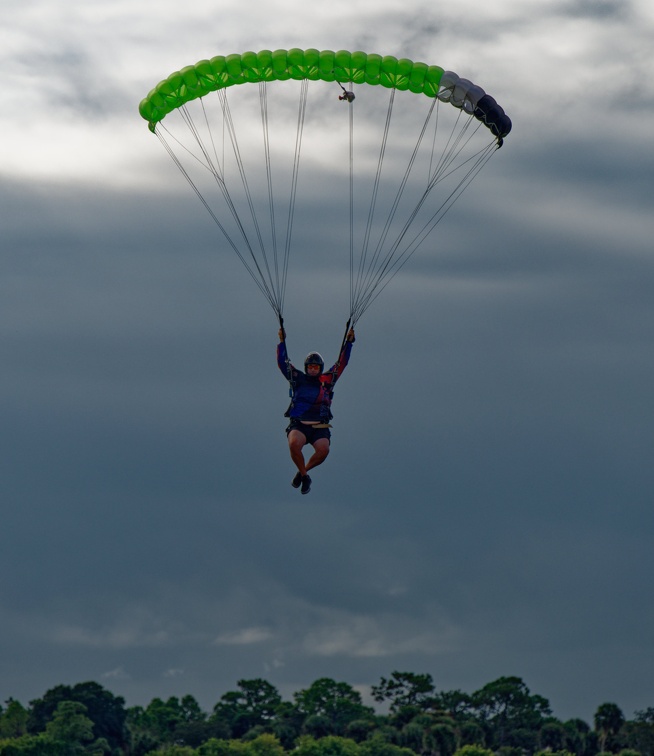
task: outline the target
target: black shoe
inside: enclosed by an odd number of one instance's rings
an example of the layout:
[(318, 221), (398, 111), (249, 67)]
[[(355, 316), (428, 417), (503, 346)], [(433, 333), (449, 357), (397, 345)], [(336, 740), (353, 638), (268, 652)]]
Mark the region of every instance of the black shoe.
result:
[(301, 494), (306, 494), (310, 492), (311, 486), (311, 479), (309, 475), (304, 475), (301, 479)]
[(299, 488), (301, 484), (302, 480), (302, 475), (298, 470), (298, 472), (293, 479), (291, 484), (293, 488)]

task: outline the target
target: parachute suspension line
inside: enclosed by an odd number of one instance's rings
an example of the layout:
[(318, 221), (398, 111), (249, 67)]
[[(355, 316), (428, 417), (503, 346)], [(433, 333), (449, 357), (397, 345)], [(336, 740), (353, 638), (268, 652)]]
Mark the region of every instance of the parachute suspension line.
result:
[[(439, 181), (449, 175), (446, 171), (453, 165), (455, 161), (473, 137), (476, 132), (481, 128), (481, 123), (477, 122), (476, 128), (472, 129), (472, 133), (464, 139), (467, 133), (471, 128), (472, 118), (468, 117), (462, 128), (458, 126), (463, 116), (463, 111), (460, 110), (444, 148), (435, 169), (430, 170), (428, 185), (430, 189)], [(457, 169), (462, 166), (458, 165)]]
[(171, 136), (170, 132), (160, 123), (155, 132), (156, 136), (201, 202), (225, 238), (227, 242), (240, 260), (255, 283), (269, 303), (274, 311), (277, 312), (276, 301), (261, 278), (261, 272), (255, 260), (254, 261), (257, 272), (251, 267), (248, 260), (243, 254), (196, 185), (171, 146), (162, 133), (162, 129)]
[[(369, 291), (358, 312), (357, 319), (363, 314), (410, 258), (419, 248), (467, 187), (492, 156), (498, 147), (496, 143), (491, 143), (467, 161), (475, 160), (465, 175), (411, 241), (400, 255), (396, 257), (392, 265), (381, 274), (379, 279)], [(410, 224), (412, 217), (404, 227), (396, 246), (400, 243)]]
[(415, 235), (404, 254), (410, 256), (431, 232), (453, 205), (488, 161), (498, 147), (491, 143), (466, 160), (461, 166), (472, 163), (457, 185), (449, 194), (427, 222), (423, 226), (419, 233)]
[[(428, 185), (417, 205), (406, 222), (401, 233), (400, 239), (393, 243), (386, 254), (382, 258), (382, 252), (418, 154), (435, 106), (435, 98), (431, 103), (411, 155), (373, 254), (362, 282), (357, 300), (356, 318), (359, 319), (368, 306), (370, 295), (375, 291), (397, 251), (401, 238), (426, 199), (432, 187)], [(378, 171), (381, 175), (381, 163), (386, 140), (388, 135), (385, 127)], [(391, 122), (389, 112), (386, 127)], [(393, 108), (391, 102), (389, 109)], [(371, 216), (368, 222), (372, 222)]]
[[(485, 164), (497, 148), (496, 144), (491, 143), (455, 167), (453, 163), (473, 137), (481, 123), (466, 136), (473, 119), (469, 118), (462, 127), (458, 126), (462, 113), (460, 113), (435, 168), (433, 168), (436, 134), (434, 133), (427, 186), (383, 260), (379, 262), (381, 246), (385, 241), (390, 229), (390, 222), (394, 216), (403, 191), (432, 112), (439, 100), (434, 100), (432, 104), (401, 184), (373, 258), (373, 262), (369, 266), (366, 279), (362, 285), (353, 316), (353, 320), (358, 320), (365, 311), (419, 247)], [(464, 168), (468, 166), (466, 173), (459, 179), (458, 183), (428, 220), (402, 251), (398, 253), (400, 246), (431, 191), (438, 182)], [(438, 110), (437, 109), (434, 129), (438, 129)]]
[(380, 184), (383, 162), (386, 150), (393, 110), (396, 89), (392, 88), (390, 91), (389, 101), (383, 133), (380, 148), (379, 156), (375, 175), (362, 246), (362, 249), (356, 283), (355, 292), (351, 309), (351, 314), (354, 314), (355, 306), (356, 301), (362, 296), (362, 290), (364, 289), (363, 280), (371, 232), (375, 213), (378, 192)]
[(264, 160), (266, 172), (270, 220), (273, 258), (275, 278), (275, 290), (277, 293), (277, 302), (279, 309), (279, 315), (281, 319), (282, 305), (282, 301), (280, 293), (282, 289), (280, 282), (275, 214), (272, 175), (272, 166), (270, 148), (268, 110), (267, 91), (267, 87), (266, 82), (259, 82), (259, 89), (260, 111), (261, 117), (264, 148)]
[(303, 132), (305, 123), (309, 81), (306, 79), (301, 80), (299, 100), (295, 143), (293, 159), (293, 166), (289, 199), (289, 203), (284, 251), (282, 281), (280, 293), (280, 308), (284, 301), (287, 281), (296, 200)]
[[(432, 100), (431, 104), (402, 179), (392, 206), (376, 248), (374, 258), (377, 264), (381, 256), (381, 251), (390, 231), (391, 225), (394, 219), (412, 170), (421, 145), (430, 119), (433, 112), (435, 102)], [(396, 245), (394, 243), (380, 265), (377, 269), (383, 271), (390, 261), (396, 249)], [(417, 205), (412, 212), (410, 218), (415, 217), (417, 210), (425, 200), (430, 190), (428, 187), (428, 191), (424, 192)], [(404, 225), (409, 225), (409, 221)]]
[[(353, 99), (346, 98), (348, 104), (349, 126), (349, 253), (350, 275), (350, 320), (354, 306), (354, 116)], [(346, 94), (347, 96), (347, 91), (341, 87)]]
[[(199, 161), (213, 176), (223, 195), (225, 201), (230, 211), (258, 274), (260, 283), (259, 288), (265, 290), (265, 295), (272, 307), (276, 309), (275, 299), (273, 290), (266, 284), (266, 280), (257, 259), (247, 234), (225, 182), (224, 159), (222, 169), (217, 153), (204, 103), (200, 98), (206, 127), (211, 138), (215, 159), (215, 163), (202, 139), (199, 131), (195, 124), (189, 111), (186, 106), (182, 106), (179, 111), (197, 144), (205, 161)], [(239, 249), (238, 256), (251, 272), (251, 275), (255, 275), (251, 268), (246, 264), (244, 256)], [(229, 238), (232, 248), (238, 247), (223, 229), (224, 234)], [(203, 197), (203, 203), (208, 206)], [(196, 193), (200, 194), (197, 188)], [(212, 217), (216, 215), (212, 212)]]
[(432, 175), (432, 171), (434, 162), (434, 158), (436, 150), (436, 139), (439, 132), (438, 125), (439, 127), (440, 102), (437, 98), (432, 141), (432, 145), (430, 155), (430, 159), (427, 177), (427, 184), (429, 184), (430, 178)]
[(244, 164), (240, 150), (234, 124), (229, 106), (225, 89), (216, 90), (222, 109), (225, 123), (232, 147), (233, 153), (236, 160), (251, 217), (255, 230), (263, 263), (266, 273), (266, 277), (275, 301), (275, 311), (280, 312), (280, 303), (274, 293), (274, 282), (261, 231), (250, 189), (247, 180)]

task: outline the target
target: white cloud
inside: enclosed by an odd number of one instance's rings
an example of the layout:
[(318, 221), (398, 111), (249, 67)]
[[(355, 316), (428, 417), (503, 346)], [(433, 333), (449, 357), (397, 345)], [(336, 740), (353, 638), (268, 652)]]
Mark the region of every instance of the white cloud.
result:
[(360, 616), (354, 615), (334, 617), (326, 613), (325, 618), (306, 634), (302, 645), (307, 654), (319, 656), (372, 657), (386, 657), (398, 655), (423, 654), (429, 656), (446, 652), (453, 649), (456, 644), (458, 632), (454, 626), (441, 620), (415, 624), (408, 618), (384, 615), (370, 616)]
[(101, 678), (105, 680), (127, 680), (131, 679), (131, 675), (125, 670), (123, 666), (120, 666), (101, 674)]
[(214, 644), (219, 645), (248, 645), (257, 644), (272, 638), (272, 633), (268, 630), (261, 627), (249, 627), (238, 631), (221, 634), (214, 640)]
[(165, 678), (175, 679), (184, 676), (185, 670), (181, 668), (170, 668), (164, 671), (163, 676)]
[(55, 643), (68, 646), (83, 646), (95, 648), (103, 648), (124, 649), (138, 647), (164, 646), (169, 644), (171, 637), (167, 630), (144, 630), (139, 627), (118, 627), (98, 629), (93, 629), (79, 625), (61, 624), (52, 629), (49, 633), (49, 638)]

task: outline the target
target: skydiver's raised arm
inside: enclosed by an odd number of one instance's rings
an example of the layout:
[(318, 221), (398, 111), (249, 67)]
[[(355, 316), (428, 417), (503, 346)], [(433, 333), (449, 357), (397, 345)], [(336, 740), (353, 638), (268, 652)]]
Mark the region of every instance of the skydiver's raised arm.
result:
[(277, 347), (277, 363), (280, 370), (286, 379), (290, 381), (293, 380), (294, 375), (297, 371), (291, 363), (287, 351), (285, 339), (285, 331), (282, 326), (279, 330), (278, 334), (280, 341)]
[(348, 332), (337, 361), (330, 369), (328, 372), (334, 375), (334, 382), (339, 378), (349, 361), (350, 356), (353, 344), (355, 340), (355, 335), (354, 331), (351, 327)]

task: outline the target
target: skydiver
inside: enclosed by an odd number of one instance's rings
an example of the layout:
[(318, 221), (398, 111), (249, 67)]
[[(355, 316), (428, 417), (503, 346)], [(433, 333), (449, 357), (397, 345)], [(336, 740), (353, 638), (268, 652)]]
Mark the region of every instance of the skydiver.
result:
[[(279, 369), (291, 385), (291, 403), (284, 415), (291, 420), (286, 430), (291, 458), (298, 470), (291, 483), (294, 488), (301, 488), (301, 494), (308, 494), (312, 485), (308, 471), (324, 462), (330, 451), (331, 404), (335, 384), (348, 363), (355, 336), (353, 328), (349, 330), (344, 341), (338, 360), (329, 370), (324, 371), (324, 361), (318, 352), (310, 352), (305, 359), (303, 372), (294, 367), (289, 360), (285, 340), (285, 332), (282, 326), (278, 333), (280, 341), (277, 348), (277, 360)], [(314, 450), (313, 454), (305, 464), (303, 448), (306, 444), (311, 444)]]
[(347, 101), (348, 103), (352, 103), (355, 98), (354, 92), (345, 89), (345, 87), (339, 82), (337, 82), (341, 89), (343, 94), (339, 96), (339, 100), (343, 101)]

